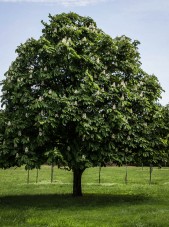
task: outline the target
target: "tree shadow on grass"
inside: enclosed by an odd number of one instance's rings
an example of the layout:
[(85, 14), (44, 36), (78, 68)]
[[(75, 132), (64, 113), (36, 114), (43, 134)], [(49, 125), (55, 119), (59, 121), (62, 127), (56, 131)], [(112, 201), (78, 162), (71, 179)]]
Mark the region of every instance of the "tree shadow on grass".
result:
[(35, 194), (37, 195), (18, 195), (0, 196), (0, 208), (6, 209), (10, 208), (11, 209), (16, 209), (23, 210), (31, 208), (37, 208), (45, 210), (58, 209), (67, 209), (71, 210), (78, 209), (85, 209), (90, 210), (88, 209), (102, 208), (112, 206), (132, 206), (140, 204), (148, 204), (150, 200), (154, 200), (153, 198), (143, 195), (123, 195), (101, 194), (86, 194), (82, 197), (73, 197), (72, 195), (68, 194), (43, 194), (39, 195)]

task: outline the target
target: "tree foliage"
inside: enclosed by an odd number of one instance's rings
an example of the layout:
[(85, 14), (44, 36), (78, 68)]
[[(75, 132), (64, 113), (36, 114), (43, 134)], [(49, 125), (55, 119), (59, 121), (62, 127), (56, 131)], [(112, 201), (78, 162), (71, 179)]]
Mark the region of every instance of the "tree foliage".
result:
[(64, 160), (63, 164), (75, 172), (81, 171), (90, 166), (96, 166), (111, 161), (119, 164), (127, 161), (137, 161), (141, 156), (154, 158), (153, 146), (147, 137), (157, 118), (158, 110), (157, 100), (160, 96), (162, 89), (156, 77), (148, 74), (142, 70), (138, 48), (139, 42), (125, 36), (117, 37), (113, 39), (102, 31), (90, 17), (82, 17), (74, 13), (62, 14), (54, 16), (49, 15), (49, 23), (41, 22), (44, 26), (41, 37), (37, 40), (31, 38), (19, 46), (16, 50), (18, 56), (5, 74), (6, 78), (3, 82), (2, 106), (4, 106), (5, 118), (3, 140), (2, 144), (6, 143), (7, 151), (1, 149), (0, 157), (5, 153), (9, 157), (15, 157), (14, 163), (7, 158), (3, 167), (7, 167), (14, 164), (20, 165), (25, 164), (31, 168), (38, 167), (47, 161), (46, 153), (51, 155), (51, 151), (55, 151), (56, 160)]

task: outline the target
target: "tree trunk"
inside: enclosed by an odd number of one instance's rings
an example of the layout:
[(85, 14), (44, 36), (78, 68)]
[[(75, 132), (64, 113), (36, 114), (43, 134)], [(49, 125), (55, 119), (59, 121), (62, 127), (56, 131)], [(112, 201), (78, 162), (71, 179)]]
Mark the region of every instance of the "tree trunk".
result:
[(84, 172), (84, 168), (83, 170), (79, 169), (73, 169), (73, 196), (77, 197), (78, 196), (82, 196), (82, 188), (81, 184), (82, 174)]
[(101, 181), (101, 166), (99, 166), (99, 185)]
[(38, 183), (39, 171), (38, 167), (37, 169), (36, 174), (36, 183)]
[(125, 180), (125, 184), (129, 183), (128, 182), (128, 174), (127, 163), (126, 165), (126, 169)]
[(153, 166), (154, 165), (150, 164), (150, 177), (149, 184), (153, 183), (152, 182), (152, 176)]
[(143, 169), (143, 162), (142, 164), (142, 171)]
[(52, 162), (51, 167), (51, 183), (53, 183), (53, 179), (54, 171), (54, 164)]
[(29, 173), (29, 169), (26, 171), (28, 171), (27, 174), (27, 184), (29, 184), (30, 174)]

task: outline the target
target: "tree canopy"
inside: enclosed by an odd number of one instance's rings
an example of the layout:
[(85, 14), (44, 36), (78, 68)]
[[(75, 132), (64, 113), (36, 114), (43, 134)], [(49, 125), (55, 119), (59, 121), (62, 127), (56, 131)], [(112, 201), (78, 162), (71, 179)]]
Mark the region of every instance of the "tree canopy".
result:
[(154, 152), (147, 138), (149, 125), (153, 125), (159, 109), (157, 102), (160, 96), (162, 89), (156, 77), (148, 74), (142, 70), (138, 48), (139, 42), (124, 36), (113, 38), (103, 32), (90, 17), (83, 17), (73, 13), (54, 15), (49, 15), (49, 23), (41, 22), (44, 26), (41, 37), (36, 40), (31, 38), (16, 48), (17, 57), (5, 74), (6, 78), (2, 83), (3, 87), (2, 104), (5, 114), (3, 126), (3, 136), (0, 149), (1, 167), (26, 164), (27, 168), (41, 167), (53, 152), (55, 160), (59, 160), (62, 164), (72, 170), (74, 174), (74, 182), (73, 195), (81, 195), (81, 176), (86, 167), (102, 165), (109, 161), (120, 164), (129, 161), (135, 161), (151, 153), (151, 160), (154, 160)]

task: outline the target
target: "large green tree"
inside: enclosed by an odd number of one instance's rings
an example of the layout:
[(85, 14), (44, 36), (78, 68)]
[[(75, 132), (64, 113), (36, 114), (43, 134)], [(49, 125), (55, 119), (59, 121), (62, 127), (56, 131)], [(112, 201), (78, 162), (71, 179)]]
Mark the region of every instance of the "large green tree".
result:
[[(156, 111), (156, 102), (160, 96), (161, 88), (156, 77), (147, 74), (141, 69), (140, 56), (138, 50), (139, 41), (134, 41), (124, 36), (113, 39), (102, 31), (90, 17), (82, 17), (74, 13), (64, 14), (53, 16), (49, 15), (49, 23), (41, 22), (44, 26), (41, 37), (37, 40), (32, 38), (19, 46), (16, 50), (18, 56), (5, 74), (6, 78), (3, 82), (2, 104), (4, 108), (6, 118), (3, 139), (6, 145), (6, 153), (9, 157), (14, 156), (16, 162), (10, 164), (25, 165), (30, 168), (38, 167), (47, 161), (47, 155), (54, 151), (56, 156), (61, 156), (66, 166), (73, 171), (73, 195), (82, 195), (81, 182), (82, 173), (87, 167), (101, 165), (111, 160), (116, 163), (122, 163), (127, 159), (136, 159), (141, 152), (136, 152), (138, 144), (142, 145), (144, 141), (140, 139), (140, 130), (146, 128)], [(11, 161), (7, 158), (8, 167)], [(142, 152), (148, 152), (143, 147)]]

